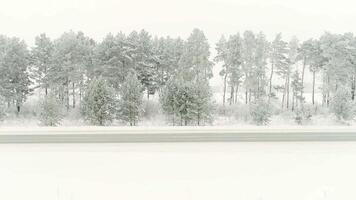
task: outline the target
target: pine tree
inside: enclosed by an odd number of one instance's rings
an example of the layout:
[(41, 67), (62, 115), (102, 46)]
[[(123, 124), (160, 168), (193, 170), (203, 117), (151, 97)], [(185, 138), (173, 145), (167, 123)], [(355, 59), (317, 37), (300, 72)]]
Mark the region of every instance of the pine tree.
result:
[(209, 45), (207, 39), (202, 31), (198, 29), (194, 29), (190, 36), (188, 38), (186, 42), (184, 47), (184, 51), (179, 62), (179, 68), (180, 72), (185, 72), (179, 74), (187, 76), (183, 78), (186, 80), (192, 80), (209, 79), (213, 76), (212, 71), (212, 67), (213, 63), (209, 59), (210, 53), (209, 49)]
[(61, 121), (62, 120), (64, 116), (63, 111), (63, 107), (61, 103), (57, 98), (55, 95), (51, 94), (46, 96), (45, 96), (43, 100), (40, 105), (40, 112), (39, 119), (41, 123), (41, 125), (46, 126), (56, 126), (60, 125)]
[(245, 31), (243, 35), (242, 48), (242, 68), (244, 75), (245, 96), (245, 102), (246, 104), (250, 102), (251, 102), (252, 91), (256, 84), (256, 80), (253, 76), (254, 69), (255, 65), (256, 42), (256, 37), (252, 31)]
[(269, 80), (269, 99), (275, 96), (272, 91), (273, 83), (272, 84), (273, 78), (273, 74), (274, 76), (275, 69), (283, 69), (288, 64), (287, 59), (287, 43), (282, 40), (282, 38), (281, 34), (277, 34), (277, 35), (271, 45), (270, 59), (271, 65), (271, 70)]
[(70, 107), (70, 95), (72, 95), (72, 107), (75, 108), (77, 99), (76, 96), (78, 87), (79, 91), (80, 99), (84, 83), (85, 73), (90, 62), (90, 58), (93, 44), (89, 38), (88, 38), (81, 32), (76, 33), (72, 31), (62, 34), (58, 39), (54, 41), (53, 66), (49, 72), (49, 76), (52, 82), (53, 87), (57, 88), (59, 97), (65, 104), (68, 111)]
[(117, 90), (119, 90), (124, 81), (126, 76), (127, 76), (128, 72), (132, 66), (133, 58), (132, 60), (131, 54), (134, 48), (133, 46), (129, 44), (126, 37), (123, 33), (119, 33), (116, 37), (109, 33), (102, 42), (96, 46), (95, 51), (95, 61), (96, 67), (94, 71), (95, 76), (101, 76), (107, 80), (109, 85)]
[(271, 109), (271, 107), (267, 100), (263, 98), (260, 98), (252, 103), (250, 107), (250, 114), (254, 123), (257, 125), (265, 125), (269, 124), (271, 116), (272, 116)]
[(35, 38), (35, 47), (32, 48), (31, 55), (31, 63), (34, 67), (33, 68), (34, 77), (40, 88), (44, 88), (46, 97), (48, 93), (48, 89), (50, 85), (49, 76), (50, 67), (52, 66), (53, 56), (54, 47), (52, 41), (44, 33), (42, 34), (41, 34)]
[(164, 112), (172, 117), (172, 125), (178, 124), (184, 126), (195, 124), (199, 126), (204, 124), (211, 123), (212, 118), (213, 104), (211, 100), (211, 93), (209, 85), (207, 81), (196, 82), (192, 81), (186, 81), (180, 77), (175, 77), (177, 78), (170, 79), (165, 88), (160, 96), (160, 101)]
[(158, 87), (158, 80), (156, 72), (156, 66), (153, 48), (152, 37), (146, 30), (142, 30), (138, 33), (134, 31), (128, 36), (128, 40), (131, 45), (133, 45), (134, 49), (132, 53), (133, 61), (134, 68), (140, 81), (145, 89), (148, 99), (151, 94), (155, 94)]
[(214, 61), (219, 62), (224, 62), (223, 66), (222, 64), (222, 69), (219, 74), (219, 75), (223, 77), (224, 82), (223, 89), (223, 106), (225, 106), (226, 93), (227, 87), (227, 80), (229, 68), (228, 57), (228, 53), (227, 41), (225, 37), (223, 36), (222, 36), (216, 45), (216, 49), (215, 47), (217, 53), (216, 58), (215, 56)]
[(254, 89), (256, 96), (255, 98), (258, 99), (266, 95), (266, 91), (267, 79), (266, 75), (267, 65), (267, 61), (270, 49), (270, 45), (266, 38), (266, 37), (261, 31), (256, 37), (256, 44), (255, 61), (255, 65), (256, 67), (253, 73), (253, 77), (258, 80), (256, 80), (255, 89)]
[(4, 36), (0, 36), (0, 72), (1, 70), (0, 79), (0, 83), (2, 87), (2, 94), (9, 105), (14, 102), (17, 112), (17, 116), (20, 112), (21, 108), (27, 97), (32, 91), (30, 87), (31, 83), (28, 67), (29, 61), (29, 53), (26, 44), (18, 38), (9, 38)]
[(114, 120), (116, 112), (116, 98), (114, 94), (113, 89), (109, 87), (105, 80), (101, 78), (98, 79), (94, 78), (89, 84), (83, 99), (81, 111), (83, 116), (85, 120), (90, 122), (91, 124), (96, 125), (102, 126), (110, 124)]
[(131, 70), (128, 75), (120, 90), (120, 97), (118, 115), (117, 117), (125, 122), (130, 124), (130, 126), (135, 126), (138, 124), (139, 118), (142, 112), (142, 97), (143, 99), (142, 88), (143, 88), (141, 83), (138, 79), (136, 74), (135, 71)]
[(333, 99), (332, 97), (330, 108), (332, 113), (334, 113), (339, 120), (350, 120), (354, 118), (356, 113), (356, 107), (355, 103), (353, 103), (350, 97), (351, 95), (350, 91), (344, 86), (340, 87), (339, 87), (335, 93)]
[(304, 99), (302, 95), (303, 87), (301, 80), (300, 74), (299, 71), (295, 71), (292, 76), (291, 86), (292, 90), (292, 111), (299, 108), (298, 102), (300, 102), (301, 107), (304, 101)]

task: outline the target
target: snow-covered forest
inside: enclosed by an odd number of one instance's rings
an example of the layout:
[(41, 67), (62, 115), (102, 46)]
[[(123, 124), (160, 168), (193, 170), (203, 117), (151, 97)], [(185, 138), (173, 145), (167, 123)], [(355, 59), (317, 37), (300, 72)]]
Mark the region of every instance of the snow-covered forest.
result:
[[(126, 126), (148, 125), (165, 126), (169, 125), (186, 126), (217, 125), (330, 125), (353, 125), (356, 112), (355, 90), (356, 86), (356, 37), (351, 33), (340, 34), (324, 33), (320, 38), (300, 41), (295, 37), (287, 41), (279, 33), (270, 42), (263, 32), (255, 33), (251, 31), (222, 36), (216, 44), (210, 44), (202, 30), (194, 29), (188, 38), (178, 38), (154, 36), (144, 30), (128, 33), (109, 34), (101, 41), (96, 41), (81, 32), (69, 31), (54, 39), (43, 34), (37, 35), (34, 46), (27, 46), (24, 41), (17, 37), (0, 36), (0, 126), (34, 125), (49, 126), (72, 125)], [(213, 77), (220, 79), (222, 84), (212, 87), (210, 82)]]

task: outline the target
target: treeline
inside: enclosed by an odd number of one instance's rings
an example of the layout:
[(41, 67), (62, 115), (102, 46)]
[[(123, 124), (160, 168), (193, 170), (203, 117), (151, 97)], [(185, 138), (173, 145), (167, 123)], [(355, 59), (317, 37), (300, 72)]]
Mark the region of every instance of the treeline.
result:
[[(42, 105), (41, 117), (44, 125), (57, 125), (65, 113), (62, 113), (60, 107), (67, 111), (77, 108), (81, 110), (84, 119), (95, 125), (107, 125), (116, 119), (121, 120), (130, 125), (137, 125), (142, 109), (143, 94), (149, 99), (152, 95), (159, 94), (160, 104), (172, 125), (203, 125), (211, 122), (214, 108), (209, 80), (213, 76), (212, 69), (214, 64), (210, 59), (210, 46), (204, 34), (200, 29), (194, 29), (187, 39), (153, 36), (144, 30), (138, 32), (134, 31), (127, 35), (121, 32), (115, 35), (109, 33), (100, 43), (81, 33), (70, 31), (53, 40), (44, 34), (37, 36), (33, 47), (28, 48), (22, 39), (4, 36), (0, 36), (0, 104), (6, 107), (15, 107), (18, 115), (27, 97), (35, 91), (41, 91)], [(301, 120), (309, 116), (305, 110), (305, 105), (309, 103), (313, 105), (317, 104), (315, 94), (318, 89), (322, 95), (322, 105), (329, 108), (341, 119), (351, 119), (354, 115), (353, 103), (355, 98), (356, 80), (356, 38), (352, 33), (340, 34), (325, 33), (318, 39), (312, 39), (302, 42), (294, 37), (288, 42), (283, 40), (281, 34), (277, 34), (273, 41), (268, 41), (264, 34), (245, 31), (242, 35), (238, 33), (227, 37), (222, 36), (215, 47), (217, 52), (214, 62), (223, 64), (220, 73), (224, 83), (222, 101), (223, 106), (243, 103), (249, 106), (251, 115), (257, 124), (267, 124), (277, 101), (281, 110), (289, 110), (296, 113), (296, 119)], [(312, 80), (308, 80), (312, 86), (312, 102), (305, 102), (305, 75), (308, 69), (312, 75)], [(316, 88), (316, 77), (322, 77), (322, 88)], [(239, 97), (243, 94), (243, 100)]]
[[(127, 35), (121, 32), (115, 35), (109, 34), (99, 43), (79, 32), (66, 32), (53, 41), (43, 33), (35, 38), (35, 45), (29, 49), (23, 41), (17, 38), (11, 38), (4, 36), (0, 36), (0, 95), (8, 107), (14, 105), (19, 115), (21, 108), (27, 97), (37, 89), (43, 90), (42, 98), (52, 95), (50, 101), (45, 101), (47, 105), (43, 105), (47, 110), (59, 103), (68, 111), (79, 106), (85, 118), (93, 124), (98, 125), (103, 125), (111, 121), (115, 118), (122, 119), (132, 125), (136, 125), (141, 108), (142, 97), (139, 96), (144, 93), (148, 98), (158, 92), (168, 96), (160, 96), (167, 114), (180, 120), (173, 120), (173, 124), (202, 124), (209, 112), (203, 105), (210, 103), (210, 96), (203, 102), (199, 93), (211, 94), (208, 81), (212, 76), (212, 64), (209, 60), (210, 52), (207, 40), (203, 32), (195, 28), (188, 39), (164, 37), (154, 37), (144, 30), (138, 32), (134, 31)], [(168, 92), (167, 86), (176, 88), (177, 94)], [(204, 86), (204, 91), (197, 89), (196, 85)], [(45, 118), (52, 114), (41, 114)], [(107, 106), (112, 99), (113, 106)], [(98, 113), (103, 115), (92, 118)], [(57, 125), (52, 122), (48, 125)], [(96, 94), (90, 93), (94, 91), (98, 92)], [(123, 111), (129, 107), (131, 110)], [(90, 98), (97, 95), (96, 99)], [(140, 88), (138, 93), (136, 88)], [(170, 98), (175, 98), (172, 102)]]
[[(310, 39), (301, 43), (295, 36), (288, 42), (282, 40), (281, 34), (276, 35), (273, 41), (268, 41), (262, 32), (256, 34), (251, 31), (246, 31), (241, 35), (238, 33), (230, 36), (227, 38), (223, 36), (216, 45), (217, 55), (214, 61), (223, 63), (223, 68), (220, 73), (224, 80), (223, 97), (223, 105), (227, 100), (229, 104), (235, 104), (238, 100), (237, 95), (240, 88), (245, 95), (245, 103), (257, 102), (261, 99), (267, 99), (268, 104), (279, 95), (281, 95), (280, 103), (280, 108), (299, 111), (303, 111), (303, 105), (306, 103), (304, 90), (306, 81), (304, 77), (307, 70), (311, 72), (312, 76), (311, 84), (312, 90), (311, 104), (316, 105), (315, 92), (319, 89), (322, 95), (322, 104), (328, 108), (334, 97), (338, 97), (342, 96), (343, 99), (335, 99), (332, 109), (338, 117), (344, 118), (343, 114), (348, 113), (350, 117), (355, 110), (350, 109), (350, 101), (354, 101), (355, 97), (356, 53), (356, 38), (352, 33), (338, 34), (325, 33), (318, 39)], [(322, 86), (316, 89), (316, 75), (322, 76)], [(280, 83), (273, 83), (277, 79)]]

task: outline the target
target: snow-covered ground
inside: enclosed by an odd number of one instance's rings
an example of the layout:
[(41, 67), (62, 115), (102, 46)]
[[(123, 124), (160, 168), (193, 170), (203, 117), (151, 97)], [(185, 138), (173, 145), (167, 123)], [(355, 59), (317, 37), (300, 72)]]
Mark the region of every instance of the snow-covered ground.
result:
[(44, 200), (115, 200), (119, 199), (132, 200), (152, 199), (157, 200), (181, 200), (185, 199), (204, 200), (234, 200), (238, 199), (252, 200), (352, 200), (356, 198), (354, 188), (356, 177), (356, 142), (333, 142), (279, 143), (209, 143), (125, 144), (45, 145), (0, 145), (0, 199), (17, 200), (29, 199)]

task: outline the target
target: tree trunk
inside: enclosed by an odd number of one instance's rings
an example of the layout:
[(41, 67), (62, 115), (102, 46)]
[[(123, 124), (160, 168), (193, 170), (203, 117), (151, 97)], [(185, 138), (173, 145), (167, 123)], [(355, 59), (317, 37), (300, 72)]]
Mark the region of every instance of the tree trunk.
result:
[(301, 92), (301, 98), (300, 100), (302, 105), (303, 98), (304, 88), (304, 78), (306, 63), (306, 59), (304, 56), (303, 63), (302, 73), (301, 82), (301, 87), (302, 85)]
[(233, 103), (237, 104), (238, 94), (238, 88), (239, 88), (237, 84), (235, 92), (235, 102)]
[(248, 92), (246, 88), (245, 95), (245, 104), (248, 104)]
[(73, 107), (74, 109), (76, 105), (75, 92), (75, 84), (73, 81), (72, 86), (72, 96), (73, 100), (72, 98), (73, 105)]
[(235, 86), (231, 85), (230, 98), (230, 103), (228, 104), (232, 105), (234, 97), (234, 87)]
[(271, 68), (271, 72), (269, 80), (269, 95), (268, 99), (272, 98), (271, 97), (272, 91), (272, 81), (274, 69), (274, 65), (272, 62)]
[(290, 85), (290, 78), (288, 74), (287, 81), (286, 88), (287, 86), (286, 90), (287, 88), (286, 93), (287, 91), (286, 96), (286, 107), (288, 110), (289, 106), (289, 101), (290, 91), (289, 93), (290, 88), (289, 83)]
[(355, 79), (355, 75), (352, 76), (351, 91), (351, 100), (353, 101), (355, 98), (355, 90), (356, 84)]
[(312, 93), (312, 103), (314, 106), (315, 102), (315, 73), (317, 72), (313, 71), (313, 78)]
[(223, 88), (224, 86), (223, 91), (223, 106), (225, 106), (226, 91), (226, 86), (227, 78), (227, 74), (225, 74), (224, 79), (224, 84)]
[(68, 112), (69, 110), (69, 106), (70, 108), (69, 101), (69, 82), (67, 79), (66, 84), (66, 106)]
[(281, 107), (283, 110), (285, 101), (287, 90), (286, 92), (287, 88), (287, 78), (286, 78), (284, 88), (283, 90), (282, 103)]

